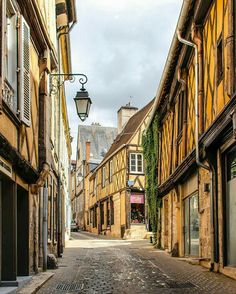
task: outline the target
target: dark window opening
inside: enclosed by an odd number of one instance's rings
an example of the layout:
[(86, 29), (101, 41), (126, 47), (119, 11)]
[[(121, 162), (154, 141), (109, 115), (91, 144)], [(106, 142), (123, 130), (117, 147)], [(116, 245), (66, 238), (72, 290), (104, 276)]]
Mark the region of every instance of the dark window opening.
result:
[(221, 36), (218, 42), (217, 49), (217, 84), (218, 84), (222, 81), (223, 77), (223, 47), (222, 38)]
[(179, 95), (178, 108), (178, 135), (182, 133), (183, 128), (184, 114), (184, 108), (183, 110), (184, 102), (184, 91), (181, 91)]
[(110, 219), (110, 201), (107, 201), (107, 226), (110, 226), (110, 222), (111, 224)]
[(100, 206), (101, 222), (101, 225), (105, 224), (104, 223), (104, 205), (103, 202)]
[(111, 216), (111, 225), (114, 225), (114, 202), (112, 198), (111, 198), (110, 202)]

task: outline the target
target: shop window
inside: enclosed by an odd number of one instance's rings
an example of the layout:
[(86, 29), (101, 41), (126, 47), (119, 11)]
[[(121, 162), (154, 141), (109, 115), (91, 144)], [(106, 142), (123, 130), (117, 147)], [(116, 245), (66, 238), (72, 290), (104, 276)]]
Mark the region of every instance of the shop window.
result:
[(218, 41), (217, 44), (217, 84), (218, 84), (222, 81), (223, 77), (223, 49), (222, 36), (221, 36)]
[(141, 153), (130, 153), (130, 169), (129, 167), (130, 173), (143, 173), (143, 154)]
[(184, 245), (185, 255), (190, 256), (199, 256), (199, 225), (198, 204), (198, 196), (199, 195), (195, 194), (193, 196), (189, 197), (184, 200)]
[(228, 151), (226, 158), (227, 158), (226, 165), (227, 169), (226, 180), (226, 213), (225, 217), (226, 223), (226, 239), (225, 237), (226, 245), (226, 262), (228, 266), (236, 267), (236, 255), (235, 251), (236, 245), (235, 231), (236, 221), (236, 192), (235, 194), (236, 188), (236, 147), (234, 147), (229, 153)]
[(145, 212), (144, 195), (142, 194), (131, 194), (130, 198), (131, 206), (131, 223), (134, 224), (144, 224), (145, 222)]

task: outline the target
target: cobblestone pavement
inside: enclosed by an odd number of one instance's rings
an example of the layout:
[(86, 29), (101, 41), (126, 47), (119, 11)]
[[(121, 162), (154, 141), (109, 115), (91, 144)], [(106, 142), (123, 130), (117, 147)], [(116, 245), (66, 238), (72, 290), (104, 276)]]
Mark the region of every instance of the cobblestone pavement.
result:
[(69, 293), (98, 294), (117, 293), (122, 294), (143, 293), (147, 294), (158, 293), (236, 293), (236, 281), (219, 274), (211, 273), (208, 270), (197, 265), (191, 265), (178, 259), (169, 257), (168, 254), (160, 250), (153, 249), (147, 240), (139, 241), (128, 241), (102, 238), (83, 232), (73, 234), (73, 240), (70, 241), (63, 257), (59, 261), (59, 269), (55, 270), (55, 274), (37, 293), (41, 294), (45, 293)]

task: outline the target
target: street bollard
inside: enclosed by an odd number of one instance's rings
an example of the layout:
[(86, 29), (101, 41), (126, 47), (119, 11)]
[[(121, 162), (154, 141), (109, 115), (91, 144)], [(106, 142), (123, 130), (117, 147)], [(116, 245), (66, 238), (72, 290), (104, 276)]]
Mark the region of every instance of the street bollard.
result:
[(153, 238), (154, 237), (150, 236), (150, 243), (153, 243), (153, 239), (152, 241)]

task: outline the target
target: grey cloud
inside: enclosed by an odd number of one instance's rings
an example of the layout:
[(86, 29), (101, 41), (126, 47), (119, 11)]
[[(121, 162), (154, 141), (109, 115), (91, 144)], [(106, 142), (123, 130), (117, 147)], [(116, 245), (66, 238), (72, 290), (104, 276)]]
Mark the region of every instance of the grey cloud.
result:
[[(148, 0), (144, 1), (138, 0), (98, 0), (89, 0), (77, 1), (78, 13), (78, 23), (74, 28), (71, 35), (73, 72), (79, 72), (86, 73), (89, 79), (87, 89), (93, 101), (90, 117), (84, 124), (88, 124), (94, 121), (99, 121), (104, 125), (116, 126), (116, 112), (119, 107), (129, 102), (131, 96), (133, 97), (132, 101), (135, 106), (141, 107), (154, 97), (164, 65), (174, 31), (179, 13), (182, 1), (178, 0)], [(76, 115), (73, 99), (72, 99), (77, 89), (76, 85), (67, 85), (68, 109), (72, 136), (76, 136), (77, 127), (79, 120)], [(73, 143), (73, 151), (75, 146)]]

